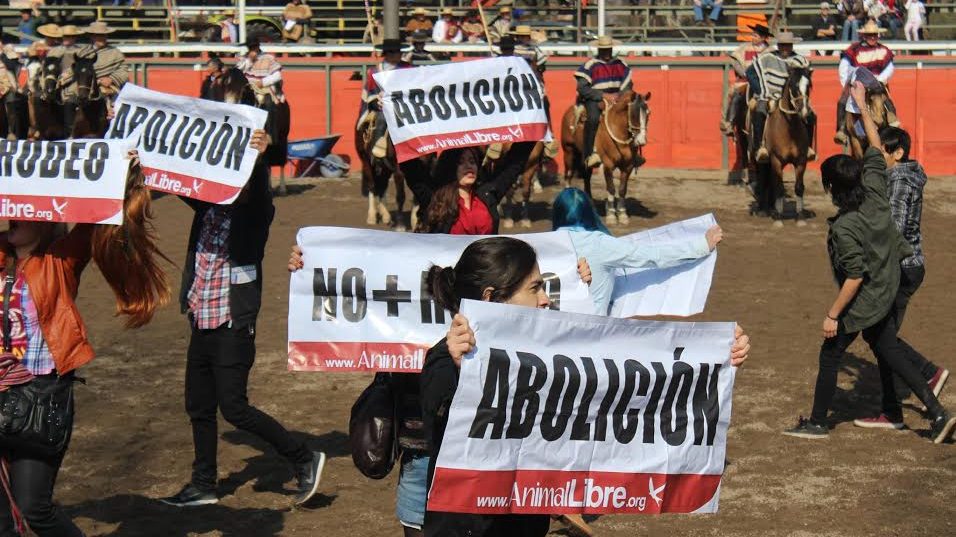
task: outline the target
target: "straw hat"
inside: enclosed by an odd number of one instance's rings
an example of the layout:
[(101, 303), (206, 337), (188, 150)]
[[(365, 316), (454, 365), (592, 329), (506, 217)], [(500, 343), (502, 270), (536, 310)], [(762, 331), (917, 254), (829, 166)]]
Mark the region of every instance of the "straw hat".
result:
[(775, 43), (779, 45), (780, 44), (793, 44), (801, 42), (803, 39), (795, 36), (793, 32), (787, 31), (782, 31), (777, 33), (775, 37)]
[(419, 15), (427, 15), (427, 11), (423, 8), (419, 7), (414, 9), (413, 14), (414, 15), (418, 16)]
[(63, 37), (74, 37), (84, 35), (84, 33), (81, 29), (74, 25), (66, 25), (61, 27)]
[(867, 21), (865, 25), (858, 30), (858, 34), (865, 35), (865, 34), (878, 35), (885, 33), (887, 30), (883, 28), (880, 28), (872, 19)]
[(620, 44), (620, 41), (615, 40), (608, 36), (601, 36), (596, 40), (589, 42), (589, 46), (598, 48), (599, 49), (604, 49), (611, 48)]
[(37, 29), (37, 33), (44, 37), (55, 38), (61, 38), (63, 35), (61, 27), (58, 25), (53, 23), (41, 25)]
[(512, 8), (508, 6), (505, 6), (501, 8), (500, 7), (499, 14), (509, 14), (512, 12)]
[(518, 25), (511, 33), (512, 35), (517, 36), (531, 36), (532, 31), (531, 27), (527, 25)]
[(12, 44), (7, 44), (2, 46), (2, 53), (9, 59), (19, 59), (19, 55)]
[(453, 16), (455, 15), (454, 11), (450, 8), (445, 8), (441, 11), (441, 15), (449, 15)]
[(95, 35), (104, 35), (112, 33), (116, 31), (114, 28), (109, 27), (107, 23), (102, 21), (95, 21), (88, 26), (82, 29), (85, 33)]

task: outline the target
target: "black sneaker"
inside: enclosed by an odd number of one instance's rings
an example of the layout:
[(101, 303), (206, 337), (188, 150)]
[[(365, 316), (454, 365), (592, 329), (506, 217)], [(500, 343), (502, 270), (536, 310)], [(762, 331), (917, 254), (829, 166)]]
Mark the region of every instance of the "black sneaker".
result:
[(828, 438), (828, 428), (823, 425), (818, 425), (813, 423), (808, 419), (801, 416), (798, 421), (798, 424), (793, 428), (784, 431), (783, 434), (790, 436), (809, 439), (823, 439)]
[(296, 473), (298, 484), (298, 491), (295, 498), (295, 504), (300, 505), (306, 502), (314, 496), (319, 486), (322, 471), (326, 460), (326, 456), (323, 452), (315, 451), (310, 462), (298, 465), (296, 468)]
[(165, 498), (161, 498), (160, 501), (168, 505), (180, 507), (185, 507), (205, 505), (209, 505), (218, 503), (218, 498), (215, 492), (200, 489), (189, 482), (180, 492), (173, 496)]
[(931, 436), (933, 443), (938, 444), (942, 443), (948, 438), (953, 435), (954, 429), (956, 429), (956, 416), (952, 416), (947, 411), (942, 414), (931, 422)]

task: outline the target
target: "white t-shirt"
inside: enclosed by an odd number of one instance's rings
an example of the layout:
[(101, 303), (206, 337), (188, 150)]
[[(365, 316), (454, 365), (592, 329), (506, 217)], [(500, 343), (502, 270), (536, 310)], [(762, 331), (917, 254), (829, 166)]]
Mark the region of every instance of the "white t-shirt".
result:
[(920, 0), (907, 0), (905, 7), (907, 10), (907, 20), (910, 22), (917, 22), (922, 23), (925, 15), (925, 6)]

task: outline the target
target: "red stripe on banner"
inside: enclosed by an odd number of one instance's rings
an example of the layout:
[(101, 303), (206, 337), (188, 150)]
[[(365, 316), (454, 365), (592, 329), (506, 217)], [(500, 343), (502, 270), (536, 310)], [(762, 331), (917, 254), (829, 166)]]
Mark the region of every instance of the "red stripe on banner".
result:
[(407, 343), (353, 342), (289, 342), (288, 347), (288, 365), (290, 371), (329, 371), (352, 372), (380, 371), (395, 372), (420, 372), (425, 354), (430, 346)]
[(1, 195), (0, 200), (0, 219), (37, 221), (46, 222), (93, 223), (105, 222), (123, 211), (123, 200), (90, 198), (20, 195)]
[(636, 514), (687, 513), (697, 511), (715, 496), (721, 481), (721, 475), (633, 473), (544, 470), (490, 471), (454, 469), (437, 467), (428, 500), (428, 510), (488, 514), (598, 514), (623, 513)]
[(146, 186), (151, 189), (211, 203), (221, 203), (230, 201), (237, 196), (241, 189), (236, 187), (180, 173), (155, 168), (143, 167)]
[(451, 133), (442, 133), (411, 138), (395, 145), (396, 157), (399, 162), (410, 160), (430, 153), (452, 148), (485, 145), (492, 143), (508, 143), (524, 141), (539, 141), (546, 135), (548, 128), (547, 123), (530, 123), (471, 130)]

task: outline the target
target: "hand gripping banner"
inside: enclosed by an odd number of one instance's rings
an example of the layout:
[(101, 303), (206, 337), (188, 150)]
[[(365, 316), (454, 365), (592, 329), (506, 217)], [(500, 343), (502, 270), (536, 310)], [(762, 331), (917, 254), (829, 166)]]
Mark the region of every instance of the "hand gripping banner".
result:
[[(432, 265), (446, 266), (454, 265), (467, 245), (483, 237), (427, 234), (403, 234), (386, 231), (328, 227), (301, 228), (296, 243), (303, 249), (305, 266), (290, 277), (288, 369), (300, 371), (382, 371), (413, 372), (421, 370), (425, 350), (445, 335), (451, 320), (450, 313), (437, 306), (427, 290), (425, 276)], [(593, 312), (593, 305), (586, 286), (579, 278), (574, 250), (567, 232), (550, 232), (515, 236), (533, 245), (537, 252), (538, 260), (553, 307), (566, 311)]]
[(216, 204), (228, 204), (234, 201), (250, 177), (258, 152), (248, 146), (253, 131), (264, 127), (268, 113), (247, 105), (220, 103), (207, 100), (162, 93), (126, 83), (121, 91), (115, 105), (116, 113), (107, 131), (107, 139), (130, 139), (136, 143), (148, 188)]
[(382, 88), (382, 105), (391, 139), (399, 162), (448, 148), (551, 139), (544, 104), (544, 89), (524, 59), (519, 57), (501, 57), (406, 69), (399, 69), (374, 73), (374, 80)]
[(734, 334), (734, 323), (679, 323), (629, 320), (535, 309), (486, 302), (464, 301), (461, 309), (475, 332), (476, 349), (462, 360), (458, 385), (450, 408), (428, 501), (428, 510), (488, 514), (520, 514), (716, 512), (723, 469), (735, 371), (729, 361)]
[(126, 181), (129, 164), (126, 154), (131, 145), (122, 141), (87, 139), (58, 141), (16, 141), (0, 140), (0, 219), (79, 223), (121, 224)]

